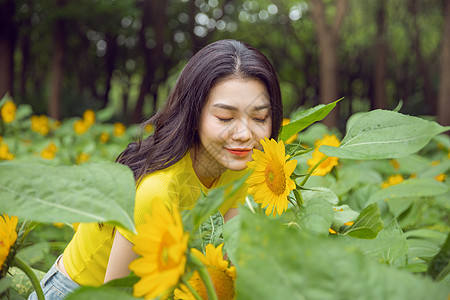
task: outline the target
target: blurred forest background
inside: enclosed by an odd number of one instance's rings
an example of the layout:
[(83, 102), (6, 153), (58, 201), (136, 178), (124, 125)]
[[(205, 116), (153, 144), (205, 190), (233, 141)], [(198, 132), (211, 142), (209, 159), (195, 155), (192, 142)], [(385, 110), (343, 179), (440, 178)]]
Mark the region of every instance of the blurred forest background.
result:
[(250, 43), (267, 55), (277, 70), (281, 84), (285, 107), (285, 117), (299, 107), (308, 107), (346, 97), (324, 123), (344, 129), (346, 119), (353, 113), (378, 108), (393, 109), (403, 100), (401, 112), (413, 115), (430, 115), (443, 125), (450, 125), (450, 0), (311, 0), (307, 1), (279, 0), (274, 1), (256, 0), (73, 0), (0, 0), (0, 98), (8, 91), (17, 103), (30, 104), (35, 114), (45, 114), (56, 119), (79, 116), (88, 108), (96, 110), (109, 107), (115, 111), (113, 121), (121, 121), (128, 124), (139, 122), (151, 115), (161, 106), (187, 60), (202, 47), (218, 39), (231, 38)]

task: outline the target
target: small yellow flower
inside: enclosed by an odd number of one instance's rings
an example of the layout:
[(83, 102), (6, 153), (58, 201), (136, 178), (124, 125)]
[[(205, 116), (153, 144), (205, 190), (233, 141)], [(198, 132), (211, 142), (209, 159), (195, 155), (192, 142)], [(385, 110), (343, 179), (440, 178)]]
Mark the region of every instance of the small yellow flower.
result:
[(15, 155), (9, 152), (9, 148), (7, 144), (3, 142), (0, 142), (0, 160), (13, 160), (15, 157)]
[[(315, 148), (312, 154), (312, 158), (307, 161), (307, 163), (310, 167), (310, 171), (325, 155), (319, 151), (320, 146), (325, 145), (337, 147), (340, 145), (340, 142), (335, 135), (325, 135), (323, 139), (315, 141)], [(319, 165), (314, 171), (313, 175), (319, 176), (323, 176), (327, 174), (332, 170), (334, 166), (337, 166), (338, 162), (338, 157), (329, 157)]]
[(95, 112), (93, 110), (89, 109), (85, 111), (83, 115), (83, 119), (87, 127), (91, 127), (95, 122)]
[(104, 144), (108, 142), (110, 137), (108, 133), (106, 132), (102, 132), (99, 139), (102, 144)]
[(140, 257), (132, 262), (129, 267), (135, 274), (141, 278), (134, 286), (133, 296), (137, 297), (143, 297), (149, 300), (161, 295), (165, 296), (170, 289), (176, 286), (180, 278), (185, 273), (186, 257), (186, 253), (189, 235), (184, 231), (180, 215), (176, 206), (172, 206), (170, 209), (164, 204), (155, 200), (152, 204), (151, 212), (152, 216), (146, 215), (144, 224), (136, 226), (138, 234), (134, 237), (134, 245), (133, 249)]
[(80, 224), (79, 222), (75, 223), (72, 223), (72, 227), (75, 233), (76, 231), (77, 233), (78, 228)]
[(350, 221), (343, 224), (344, 225), (349, 226), (353, 226), (354, 222), (355, 221)]
[(84, 121), (85, 120), (79, 119), (81, 120), (77, 120), (74, 124), (73, 127), (76, 134), (81, 135), (85, 133), (89, 128), (87, 125)]
[(57, 129), (61, 126), (61, 122), (57, 120), (53, 120), (50, 124), (50, 128), (53, 130)]
[(52, 141), (46, 148), (42, 150), (41, 155), (41, 157), (45, 159), (52, 160), (54, 159), (58, 148), (57, 147)]
[(62, 228), (65, 224), (65, 223), (60, 222), (57, 222), (53, 223), (54, 226), (58, 228)]
[(80, 165), (81, 164), (88, 161), (90, 157), (90, 155), (86, 153), (81, 153), (77, 155), (76, 160), (76, 164)]
[(114, 125), (114, 127), (113, 132), (114, 136), (119, 137), (123, 136), (125, 133), (126, 129), (125, 125), (119, 122), (116, 122)]
[(435, 167), (436, 166), (440, 164), (440, 161), (438, 160), (434, 161), (432, 161), (431, 164), (431, 166)]
[(394, 169), (397, 170), (400, 168), (400, 164), (399, 164), (398, 160), (394, 159), (390, 159), (392, 160), (389, 160), (389, 162)]
[(400, 174), (396, 174), (398, 175), (392, 175), (388, 177), (387, 181), (383, 182), (381, 185), (382, 188), (386, 188), (390, 186), (398, 184), (404, 181), (404, 179), (402, 175)]
[[(299, 134), (295, 134), (289, 138), (286, 142), (286, 144), (289, 144), (293, 142), (297, 139), (298, 135)], [(290, 119), (286, 118), (284, 118), (282, 122), (282, 126), (284, 126), (290, 123)]]
[(3, 270), (4, 265), (5, 261), (9, 254), (11, 246), (13, 246), (17, 238), (16, 227), (19, 219), (15, 216), (10, 217), (4, 213), (2, 218), (0, 215), (0, 271)]
[(144, 127), (145, 133), (149, 133), (153, 132), (154, 129), (152, 124), (148, 124)]
[(297, 164), (297, 160), (288, 160), (290, 155), (285, 155), (285, 147), (282, 141), (277, 142), (273, 139), (264, 138), (261, 142), (264, 152), (255, 149), (252, 156), (253, 161), (247, 163), (247, 166), (254, 171), (245, 182), (249, 185), (248, 193), (252, 195), (256, 203), (262, 203), (262, 207), (267, 207), (265, 212), (268, 216), (273, 210), (273, 216), (277, 213), (280, 215), (287, 209), (288, 203), (288, 195), (295, 187), (295, 183), (290, 177), (294, 170)]
[[(234, 284), (236, 277), (236, 269), (234, 266), (230, 266), (228, 261), (223, 259), (223, 255), (222, 251), (223, 243), (216, 248), (212, 244), (208, 244), (205, 249), (206, 255), (205, 255), (196, 249), (191, 249), (191, 253), (195, 256), (206, 266), (219, 300), (235, 299), (235, 293)], [(203, 299), (208, 299), (205, 286), (197, 271), (196, 270), (188, 281), (189, 283)], [(182, 284), (174, 293), (175, 299), (190, 300), (195, 300), (194, 296), (190, 292), (186, 285)]]
[(442, 173), (434, 177), (437, 181), (441, 182), (445, 181), (446, 177), (447, 177), (446, 174)]
[(0, 113), (1, 117), (5, 123), (9, 124), (9, 123), (13, 122), (16, 116), (16, 106), (13, 101), (9, 100), (7, 100), (1, 108)]
[(337, 234), (337, 232), (331, 228), (329, 228), (329, 233), (332, 234)]
[(43, 115), (38, 116), (34, 115), (31, 118), (31, 127), (32, 131), (36, 132), (44, 136), (48, 134), (49, 132), (49, 120), (47, 116)]

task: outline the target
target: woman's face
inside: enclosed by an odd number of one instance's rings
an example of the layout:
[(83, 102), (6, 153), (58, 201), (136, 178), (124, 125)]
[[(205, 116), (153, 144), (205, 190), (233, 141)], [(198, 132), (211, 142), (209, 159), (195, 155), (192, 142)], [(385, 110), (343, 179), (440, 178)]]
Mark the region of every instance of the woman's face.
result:
[(199, 128), (200, 148), (206, 159), (202, 160), (204, 164), (210, 164), (205, 168), (211, 168), (211, 173), (222, 172), (226, 169), (237, 171), (245, 169), (247, 162), (252, 160), (253, 149), (261, 149), (260, 140), (271, 135), (272, 126), (270, 100), (265, 86), (260, 80), (237, 78), (232, 77), (221, 81), (212, 88), (200, 118)]

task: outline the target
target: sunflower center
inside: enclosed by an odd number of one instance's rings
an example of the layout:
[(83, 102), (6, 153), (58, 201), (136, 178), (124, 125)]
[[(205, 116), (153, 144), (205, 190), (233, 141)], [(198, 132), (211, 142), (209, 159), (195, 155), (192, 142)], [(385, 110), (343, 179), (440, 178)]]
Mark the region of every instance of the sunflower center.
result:
[(268, 187), (274, 194), (279, 195), (283, 194), (286, 188), (286, 180), (284, 171), (283, 166), (276, 162), (268, 163), (265, 169), (265, 178), (266, 184)]
[(169, 252), (169, 248), (173, 246), (174, 246), (174, 241), (172, 236), (168, 233), (167, 233), (163, 235), (163, 236), (161, 244), (160, 243), (159, 256), (160, 258), (158, 264), (159, 270), (165, 270), (173, 268), (178, 264), (170, 257)]
[[(232, 278), (224, 271), (212, 266), (208, 266), (207, 268), (219, 300), (223, 300), (234, 299), (234, 282)], [(208, 299), (206, 289), (204, 285), (202, 279), (198, 278), (196, 289), (199, 295), (204, 299)]]

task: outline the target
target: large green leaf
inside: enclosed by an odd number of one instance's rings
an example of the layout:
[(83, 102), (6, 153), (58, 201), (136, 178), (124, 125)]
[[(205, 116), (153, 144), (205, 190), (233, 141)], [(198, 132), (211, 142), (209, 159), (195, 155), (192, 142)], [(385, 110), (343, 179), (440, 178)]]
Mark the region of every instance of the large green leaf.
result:
[[(75, 300), (96, 299), (114, 299), (129, 300), (133, 300), (138, 299), (134, 297), (130, 294), (112, 287), (103, 286), (98, 288), (92, 287), (82, 287), (76, 290), (72, 293), (68, 295), (65, 299), (70, 300)], [(143, 298), (138, 298), (139, 300)]]
[(450, 130), (449, 126), (445, 127), (441, 126), (437, 123), (406, 115), (391, 111), (379, 110), (375, 110), (360, 115), (356, 120), (351, 123), (351, 127), (347, 129), (346, 134), (339, 147), (326, 146), (326, 145), (320, 147), (320, 151), (329, 156), (352, 159), (379, 159), (403, 157), (418, 151), (422, 148), (437, 134)]
[(431, 178), (423, 178), (419, 179), (409, 179), (402, 182), (398, 184), (390, 186), (384, 189), (382, 189), (373, 194), (368, 201), (368, 203), (371, 203), (381, 199), (403, 198), (406, 197), (415, 197), (436, 196), (448, 192), (448, 186), (445, 184)]
[(446, 299), (450, 289), (444, 285), (435, 283), (428, 279), (414, 276), (410, 273), (376, 263), (367, 258), (356, 247), (348, 246), (343, 241), (312, 235), (307, 232), (281, 225), (271, 219), (253, 214), (244, 209), (241, 213), (241, 227), (237, 266), (238, 273), (236, 287), (237, 299), (252, 299), (265, 300), (282, 299), (286, 300), (295, 299), (391, 299)]
[(290, 137), (306, 128), (310, 125), (325, 118), (328, 114), (336, 105), (342, 98), (329, 104), (325, 105), (321, 104), (314, 107), (300, 112), (294, 116), (295, 121), (283, 126), (279, 136), (279, 140), (286, 142)]
[(352, 226), (346, 228), (342, 233), (353, 237), (371, 239), (375, 238), (380, 230), (384, 227), (381, 218), (380, 210), (377, 203), (372, 203), (362, 210), (358, 217), (354, 222)]
[(396, 261), (407, 253), (409, 246), (405, 235), (395, 219), (393, 219), (389, 224), (380, 231), (375, 239), (357, 239), (340, 235), (337, 237), (343, 240), (348, 245), (356, 246), (367, 256), (376, 258), (376, 260), (389, 265), (393, 265)]
[(299, 217), (297, 221), (301, 229), (307, 230), (316, 234), (328, 235), (329, 229), (331, 226), (333, 218), (333, 211), (332, 204), (326, 200), (318, 198), (316, 199), (308, 199), (302, 207), (302, 212)]
[(39, 164), (25, 164), (9, 162), (0, 164), (0, 176), (2, 180), (0, 187), (0, 211), (20, 218), (50, 223), (57, 222), (103, 222), (121, 226), (131, 231), (135, 231), (133, 219), (135, 188), (135, 182), (131, 170), (125, 166), (114, 163), (100, 163), (86, 164), (79, 166), (51, 166)]

